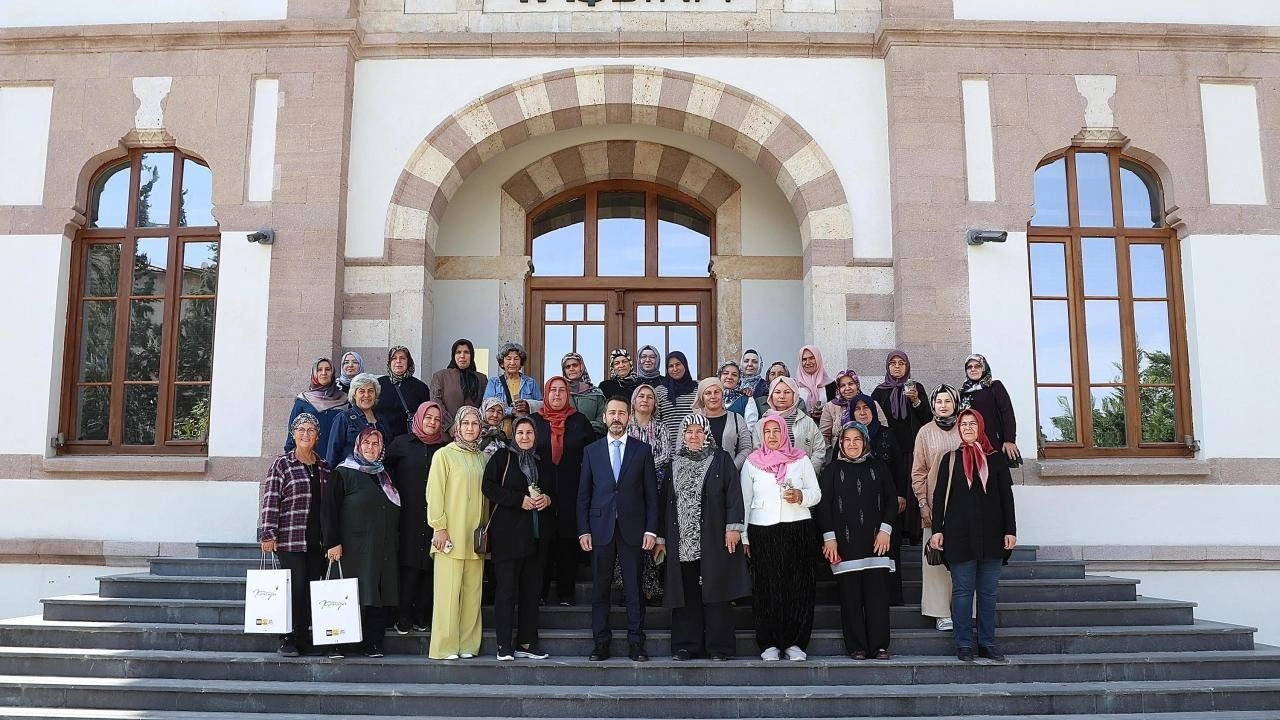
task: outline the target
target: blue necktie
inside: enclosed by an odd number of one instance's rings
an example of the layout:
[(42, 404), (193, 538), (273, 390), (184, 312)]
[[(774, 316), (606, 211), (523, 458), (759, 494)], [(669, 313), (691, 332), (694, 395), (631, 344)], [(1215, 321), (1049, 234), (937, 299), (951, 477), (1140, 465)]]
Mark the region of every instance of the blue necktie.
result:
[(620, 475), (621, 457), (621, 450), (622, 440), (613, 440), (611, 443), (612, 448), (611, 455), (611, 464), (614, 476), (615, 484), (619, 479)]

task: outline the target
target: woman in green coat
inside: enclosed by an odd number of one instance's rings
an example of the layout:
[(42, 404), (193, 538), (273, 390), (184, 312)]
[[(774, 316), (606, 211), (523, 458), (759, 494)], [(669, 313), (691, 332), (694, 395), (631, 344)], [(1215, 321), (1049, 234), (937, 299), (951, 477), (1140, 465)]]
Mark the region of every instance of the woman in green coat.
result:
[[(398, 604), (398, 557), (400, 496), (389, 474), (383, 466), (384, 443), (382, 433), (372, 425), (359, 432), (350, 455), (328, 477), (324, 493), (323, 530), (328, 560), (336, 562), (346, 560), (342, 567), (344, 577), (358, 577), (364, 641), (360, 649), (369, 657), (383, 657), (382, 640), (385, 632), (387, 612)], [(329, 657), (342, 657), (342, 651), (335, 647)]]
[(607, 429), (602, 419), (607, 399), (600, 388), (593, 383), (588, 373), (583, 357), (574, 351), (562, 357), (562, 374), (570, 389), (570, 398), (574, 408), (589, 421), (596, 438), (603, 437)]

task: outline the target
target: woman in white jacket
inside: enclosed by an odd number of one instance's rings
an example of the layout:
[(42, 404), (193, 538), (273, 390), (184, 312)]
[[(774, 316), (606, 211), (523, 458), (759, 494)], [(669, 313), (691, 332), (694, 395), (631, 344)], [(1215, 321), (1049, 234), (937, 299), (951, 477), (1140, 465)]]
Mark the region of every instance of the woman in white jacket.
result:
[[(785, 431), (791, 445), (805, 453), (812, 464), (815, 474), (820, 472), (826, 458), (827, 444), (817, 423), (805, 412), (799, 400), (800, 395), (799, 387), (794, 379), (781, 375), (770, 382), (767, 400), (771, 412), (780, 416), (786, 423)], [(758, 448), (761, 444), (762, 434), (761, 430), (763, 416), (761, 422), (756, 425), (753, 437), (753, 445)]]
[(821, 495), (813, 465), (804, 451), (792, 446), (784, 418), (771, 411), (763, 417), (756, 428), (763, 438), (762, 445), (750, 454), (741, 471), (741, 480), (747, 524), (742, 540), (753, 567), (753, 604), (756, 626), (756, 637), (763, 661), (777, 661), (784, 656), (791, 661), (804, 661), (813, 623), (815, 595), (816, 533), (809, 509), (820, 501)]

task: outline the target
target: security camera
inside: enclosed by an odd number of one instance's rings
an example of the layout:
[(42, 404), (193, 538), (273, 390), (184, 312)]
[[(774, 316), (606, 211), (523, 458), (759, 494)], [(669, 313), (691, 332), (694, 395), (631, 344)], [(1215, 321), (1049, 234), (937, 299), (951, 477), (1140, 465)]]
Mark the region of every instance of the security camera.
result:
[(274, 244), (274, 230), (270, 229), (263, 229), (247, 234), (247, 240), (251, 243), (256, 243), (266, 245)]
[(1008, 233), (1005, 231), (972, 229), (967, 232), (966, 239), (966, 243), (971, 246), (977, 246), (989, 242), (993, 242), (1002, 243), (1006, 241)]

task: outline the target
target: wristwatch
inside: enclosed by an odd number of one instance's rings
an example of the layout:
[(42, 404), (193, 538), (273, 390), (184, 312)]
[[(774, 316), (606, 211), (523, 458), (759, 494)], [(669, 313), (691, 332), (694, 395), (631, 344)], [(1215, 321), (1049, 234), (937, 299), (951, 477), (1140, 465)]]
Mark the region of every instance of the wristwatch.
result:
[(919, 508), (923, 508), (927, 507), (927, 501), (922, 499), (918, 501)]

